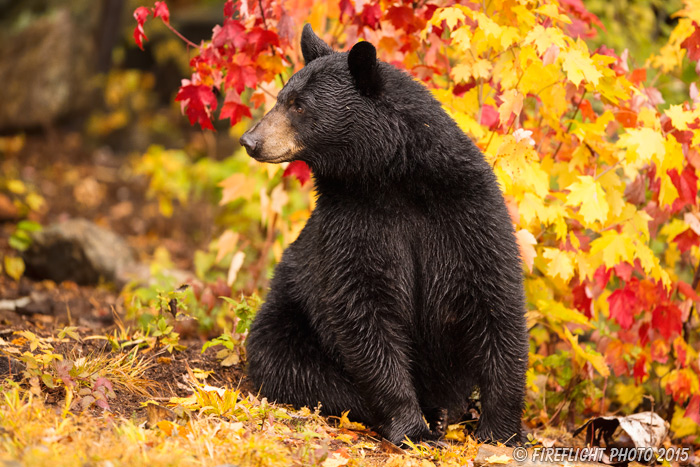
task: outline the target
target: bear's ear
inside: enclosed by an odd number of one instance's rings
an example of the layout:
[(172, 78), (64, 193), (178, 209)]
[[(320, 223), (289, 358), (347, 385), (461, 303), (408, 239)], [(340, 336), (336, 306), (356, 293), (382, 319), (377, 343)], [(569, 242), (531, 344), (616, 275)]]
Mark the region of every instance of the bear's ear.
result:
[(301, 38), (301, 44), (302, 54), (307, 65), (316, 58), (334, 53), (330, 47), (314, 33), (309, 23), (304, 26)]
[(378, 64), (376, 56), (376, 49), (371, 43), (364, 41), (356, 44), (350, 51), (348, 57), (348, 64), (350, 72), (354, 79), (357, 88), (361, 94), (368, 96), (373, 96), (379, 93), (381, 82), (378, 71)]

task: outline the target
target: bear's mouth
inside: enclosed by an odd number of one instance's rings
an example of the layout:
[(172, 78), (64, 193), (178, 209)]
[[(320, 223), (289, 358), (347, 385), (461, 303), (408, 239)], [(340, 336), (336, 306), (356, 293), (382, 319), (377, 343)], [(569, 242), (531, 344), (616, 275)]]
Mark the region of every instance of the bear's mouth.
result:
[(294, 149), (290, 149), (280, 156), (272, 158), (267, 158), (261, 155), (257, 154), (252, 157), (259, 162), (264, 163), (272, 163), (274, 164), (287, 162), (291, 162), (300, 150), (298, 149), (292, 150)]

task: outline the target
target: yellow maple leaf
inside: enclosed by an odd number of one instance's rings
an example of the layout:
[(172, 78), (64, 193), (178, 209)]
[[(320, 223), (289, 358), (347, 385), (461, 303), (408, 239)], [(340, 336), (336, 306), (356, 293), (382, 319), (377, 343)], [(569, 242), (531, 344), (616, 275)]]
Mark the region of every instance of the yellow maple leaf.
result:
[(579, 181), (574, 183), (567, 188), (570, 192), (567, 196), (566, 201), (566, 205), (575, 207), (580, 206), (579, 212), (583, 217), (584, 222), (589, 225), (597, 221), (603, 222), (607, 219), (609, 211), (609, 206), (604, 191), (598, 182), (590, 176), (578, 176)]
[(539, 218), (542, 219), (545, 217), (545, 209), (543, 200), (541, 198), (530, 192), (526, 192), (518, 205), (518, 208), (522, 225), (529, 225)]
[(467, 82), (471, 79), (472, 75), (472, 65), (466, 62), (462, 62), (451, 69), (452, 76), (456, 83)]
[(464, 426), (457, 424), (453, 425), (449, 425), (447, 431), (445, 435), (445, 439), (452, 440), (460, 442), (466, 442), (466, 436), (464, 432)]
[(517, 42), (521, 38), (519, 30), (517, 28), (509, 26), (502, 27), (502, 32), (500, 36), (500, 42), (502, 49), (506, 49)]
[(600, 237), (591, 242), (590, 254), (593, 256), (602, 254), (603, 263), (607, 268), (611, 268), (620, 263), (627, 262), (634, 265), (635, 251), (635, 243), (631, 237), (624, 233), (620, 233), (613, 231), (605, 231)]
[(484, 59), (479, 59), (472, 65), (472, 75), (476, 78), (480, 78), (487, 79), (490, 77), (490, 73), (492, 69), (493, 65), (491, 61)]
[(539, 309), (542, 314), (550, 320), (562, 324), (569, 324), (574, 323), (588, 328), (593, 327), (588, 317), (579, 311), (565, 306), (561, 302), (549, 299), (547, 300), (541, 300), (537, 301), (537, 309)]
[(514, 89), (509, 89), (501, 95), (502, 103), (499, 107), (498, 111), (499, 113), (499, 122), (501, 126), (511, 118), (511, 114), (515, 114), (516, 118), (520, 115), (523, 105), (523, 95)]
[(549, 260), (546, 273), (549, 277), (554, 278), (559, 277), (566, 282), (570, 280), (574, 273), (574, 268), (573, 253), (560, 250), (556, 248), (545, 248), (543, 251), (543, 257)]
[(661, 181), (659, 192), (659, 202), (661, 206), (667, 206), (672, 205), (675, 200), (679, 198), (679, 194), (677, 190), (669, 176), (665, 173), (658, 174)]
[(500, 37), (502, 33), (502, 29), (500, 25), (493, 20), (488, 16), (482, 12), (476, 12), (474, 15), (474, 19), (478, 22), (479, 26), (479, 30), (483, 31), (486, 37), (491, 37), (500, 41)]
[(570, 18), (564, 14), (560, 14), (557, 5), (552, 3), (547, 4), (543, 5), (536, 9), (534, 11), (550, 18), (558, 20), (566, 24), (571, 24), (572, 22)]
[(463, 26), (451, 32), (451, 37), (453, 42), (463, 54), (469, 51), (471, 47), (471, 29), (465, 26)]
[(618, 146), (627, 149), (627, 156), (626, 158), (628, 162), (634, 162), (639, 158), (643, 164), (651, 161), (654, 156), (661, 158), (665, 155), (665, 138), (661, 133), (651, 128), (640, 128), (638, 129), (627, 129), (626, 133), (622, 134), (617, 142)]
[(547, 28), (539, 24), (529, 31), (524, 40), (524, 44), (535, 44), (537, 51), (540, 55), (544, 55), (549, 48), (554, 45), (562, 49), (566, 47), (564, 36), (561, 30), (553, 27)]
[(683, 171), (685, 162), (686, 160), (683, 151), (682, 145), (672, 136), (669, 134), (664, 143), (664, 153), (660, 160), (654, 159), (655, 163), (660, 164), (659, 171), (664, 174), (666, 171), (675, 169), (680, 173)]
[(354, 422), (349, 420), (348, 413), (349, 415), (349, 409), (348, 411), (342, 412), (341, 416), (339, 420), (339, 427), (351, 430), (355, 430), (359, 431), (366, 430), (366, 427), (362, 424), (358, 422)]
[(578, 342), (578, 336), (573, 336), (570, 330), (566, 327), (562, 328), (565, 336), (577, 356), (589, 362), (598, 373), (605, 377), (609, 376), (610, 372), (609, 368), (605, 362), (605, 358), (597, 352), (587, 349), (581, 347)]
[(694, 116), (692, 112), (686, 111), (683, 108), (683, 104), (677, 105), (671, 105), (664, 113), (670, 118), (673, 125), (676, 129), (681, 130), (686, 130), (688, 124), (694, 120)]
[(672, 285), (669, 273), (661, 267), (659, 259), (647, 244), (635, 239), (633, 243), (633, 248), (636, 256), (645, 272), (654, 279), (661, 282), (668, 289)]
[(674, 410), (674, 414), (672, 418), (670, 427), (673, 431), (674, 435), (683, 438), (691, 436), (697, 436), (700, 431), (700, 426), (691, 418), (685, 416), (686, 409), (681, 406), (676, 406)]
[(632, 238), (636, 237), (643, 242), (648, 242), (650, 234), (648, 226), (652, 218), (646, 211), (636, 209), (635, 206), (627, 204), (624, 209), (622, 215), (625, 220), (623, 223), (623, 232), (628, 234)]
[(660, 235), (665, 236), (667, 243), (671, 243), (676, 237), (687, 230), (689, 226), (682, 220), (677, 218), (673, 218), (667, 223), (662, 226), (660, 231)]
[(455, 7), (448, 7), (444, 8), (438, 9), (431, 22), (431, 23), (438, 25), (444, 20), (447, 26), (451, 31), (460, 21), (464, 21), (466, 17), (464, 12), (461, 8)]
[(495, 455), (495, 454), (485, 459), (486, 462), (490, 464), (506, 464), (510, 463), (513, 459), (511, 457), (504, 454), (500, 455)]
[(596, 67), (594, 61), (586, 54), (580, 50), (576, 49), (563, 50), (560, 55), (563, 59), (562, 68), (567, 74), (569, 81), (578, 86), (584, 79), (595, 86), (603, 75)]

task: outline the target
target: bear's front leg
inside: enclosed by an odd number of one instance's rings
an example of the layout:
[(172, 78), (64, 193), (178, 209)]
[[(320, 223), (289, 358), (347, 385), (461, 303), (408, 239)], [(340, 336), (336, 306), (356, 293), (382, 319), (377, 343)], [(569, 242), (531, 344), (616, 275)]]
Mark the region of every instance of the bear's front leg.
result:
[(440, 436), (430, 431), (424, 420), (409, 370), (410, 366), (408, 333), (405, 327), (405, 320), (400, 311), (404, 305), (386, 294), (393, 288), (381, 284), (382, 278), (375, 278), (371, 281), (360, 280), (343, 290), (350, 291), (349, 295), (340, 294), (335, 305), (329, 303), (332, 332), (335, 346), (351, 381), (355, 384), (378, 423), (376, 429), (392, 443), (399, 444), (407, 437), (415, 441), (436, 439)]

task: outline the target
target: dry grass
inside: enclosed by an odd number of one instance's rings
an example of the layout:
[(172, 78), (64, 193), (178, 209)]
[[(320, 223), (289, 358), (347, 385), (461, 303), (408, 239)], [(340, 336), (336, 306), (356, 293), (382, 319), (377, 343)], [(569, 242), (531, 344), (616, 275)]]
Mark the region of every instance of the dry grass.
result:
[(380, 443), (363, 434), (340, 427), (330, 426), (326, 419), (308, 410), (292, 411), (270, 404), (251, 395), (244, 397), (237, 390), (199, 386), (191, 397), (172, 400), (169, 406), (187, 414), (172, 421), (163, 419), (153, 425), (133, 420), (117, 419), (107, 412), (85, 411), (81, 413), (63, 412), (61, 408), (45, 404), (42, 399), (15, 385), (4, 392), (0, 405), (0, 463), (14, 461), (27, 466), (48, 466), (52, 467), (85, 465), (104, 466), (214, 466), (224, 464), (244, 466), (286, 466), (319, 465), (327, 467), (343, 466), (411, 465), (425, 467), (434, 465), (449, 466), (467, 465), (476, 453), (476, 444), (470, 441), (445, 448), (419, 447), (404, 455), (390, 454), (382, 449)]

